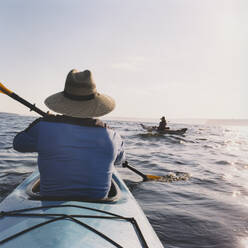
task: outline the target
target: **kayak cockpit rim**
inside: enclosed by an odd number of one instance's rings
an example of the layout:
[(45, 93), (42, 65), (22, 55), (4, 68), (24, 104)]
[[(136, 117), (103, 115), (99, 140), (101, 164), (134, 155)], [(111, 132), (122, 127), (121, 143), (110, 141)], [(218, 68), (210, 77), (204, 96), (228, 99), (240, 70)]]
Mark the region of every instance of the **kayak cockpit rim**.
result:
[(98, 199), (92, 199), (84, 197), (72, 196), (68, 197), (52, 196), (41, 196), (40, 193), (40, 178), (39, 176), (35, 178), (27, 185), (26, 192), (29, 197), (30, 200), (52, 201), (76, 201), (100, 203), (109, 203), (118, 201), (121, 197), (121, 191), (118, 185), (112, 178), (111, 182), (111, 187), (107, 197), (106, 198)]

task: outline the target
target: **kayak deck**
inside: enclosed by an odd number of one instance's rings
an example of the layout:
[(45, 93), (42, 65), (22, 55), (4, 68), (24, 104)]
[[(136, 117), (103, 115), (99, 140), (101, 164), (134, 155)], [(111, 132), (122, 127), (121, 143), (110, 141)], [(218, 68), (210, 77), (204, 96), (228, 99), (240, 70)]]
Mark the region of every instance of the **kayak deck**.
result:
[(169, 130), (158, 131), (156, 132), (163, 134), (173, 134), (180, 135), (184, 134), (187, 130), (187, 128), (183, 128), (181, 129), (173, 130), (167, 129)]
[[(163, 247), (143, 212), (122, 180), (121, 180), (116, 172), (113, 174), (113, 178), (119, 187), (121, 192), (121, 196), (118, 201), (108, 202), (92, 202), (70, 201), (51, 201), (31, 200), (26, 192), (27, 188), (40, 174), (36, 171), (29, 177), (0, 204), (1, 217), (0, 220), (0, 240), (1, 247), (20, 247), (24, 246), (29, 247), (88, 247), (86, 248), (135, 247)], [(5, 242), (1, 242), (9, 237), (20, 233), (20, 235), (13, 237)], [(20, 211), (14, 211), (18, 209), (23, 209)], [(29, 231), (23, 233), (24, 229)]]
[(175, 129), (176, 130), (171, 129), (159, 130), (158, 131), (157, 126), (149, 126), (142, 124), (140, 124), (142, 128), (149, 132), (156, 132), (160, 134), (173, 134), (180, 135), (184, 134), (187, 130), (187, 128)]

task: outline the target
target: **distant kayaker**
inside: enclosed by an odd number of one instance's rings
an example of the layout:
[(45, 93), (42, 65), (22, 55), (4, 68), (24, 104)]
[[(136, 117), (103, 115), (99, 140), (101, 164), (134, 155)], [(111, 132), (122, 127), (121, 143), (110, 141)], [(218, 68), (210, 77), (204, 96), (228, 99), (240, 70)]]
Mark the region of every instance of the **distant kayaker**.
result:
[(167, 123), (165, 118), (163, 115), (162, 118), (159, 120), (161, 120), (157, 129), (157, 130), (162, 131), (170, 128), (168, 126), (167, 128)]
[(35, 120), (28, 128), (21, 132), (14, 138), (13, 145), (15, 150), (22, 152), (38, 152), (38, 166), (40, 173), (40, 195), (46, 197), (80, 197), (92, 199), (99, 199), (106, 198), (110, 189), (113, 169), (114, 164), (121, 164), (124, 160), (125, 155), (123, 142), (119, 134), (115, 131), (107, 127), (103, 122), (96, 118), (107, 114), (113, 110), (115, 106), (115, 101), (109, 96), (98, 93), (90, 71), (86, 70), (82, 72), (75, 70), (71, 70), (67, 76), (65, 84), (64, 91), (52, 95), (45, 100), (46, 106), (53, 111), (63, 115), (51, 115)]

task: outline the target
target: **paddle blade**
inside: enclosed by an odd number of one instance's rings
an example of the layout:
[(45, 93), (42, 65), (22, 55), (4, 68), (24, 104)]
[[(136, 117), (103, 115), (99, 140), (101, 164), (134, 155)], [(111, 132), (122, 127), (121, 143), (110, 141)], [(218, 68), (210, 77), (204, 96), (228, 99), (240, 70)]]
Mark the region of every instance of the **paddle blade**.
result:
[(161, 176), (150, 175), (146, 175), (147, 179), (150, 180), (159, 180), (157, 181), (162, 180), (163, 180), (163, 177)]
[(7, 88), (1, 83), (0, 84), (0, 93), (6, 94), (9, 95), (13, 93), (12, 91)]
[(149, 180), (150, 180), (162, 182), (167, 182), (169, 183), (179, 181), (185, 181), (189, 179), (191, 177), (189, 173), (181, 172), (174, 172), (172, 173), (167, 174), (169, 175), (162, 176), (146, 175), (148, 181)]

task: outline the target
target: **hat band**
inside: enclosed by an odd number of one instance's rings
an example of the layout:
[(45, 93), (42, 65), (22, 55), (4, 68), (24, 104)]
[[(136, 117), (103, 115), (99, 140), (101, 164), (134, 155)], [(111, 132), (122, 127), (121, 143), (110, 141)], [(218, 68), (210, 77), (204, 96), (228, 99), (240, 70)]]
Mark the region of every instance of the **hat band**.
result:
[(68, 98), (72, 100), (79, 101), (84, 101), (91, 100), (95, 98), (95, 93), (88, 95), (84, 95), (86, 96), (80, 95), (82, 96), (70, 94), (65, 91), (63, 91), (63, 93), (64, 97)]

